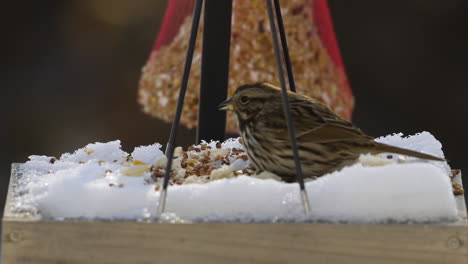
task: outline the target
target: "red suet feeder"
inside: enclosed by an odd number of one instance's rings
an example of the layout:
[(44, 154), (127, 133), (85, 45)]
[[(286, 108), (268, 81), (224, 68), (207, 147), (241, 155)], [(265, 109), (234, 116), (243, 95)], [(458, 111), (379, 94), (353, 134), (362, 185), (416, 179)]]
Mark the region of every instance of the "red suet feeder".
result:
[[(280, 3), (294, 77), (296, 82), (297, 92), (320, 100), (341, 116), (350, 120), (354, 102), (338, 47), (327, 2), (327, 0), (281, 0)], [(174, 118), (187, 46), (193, 14), (194, 0), (169, 0), (162, 25), (148, 61), (144, 67), (138, 93), (139, 102), (145, 112), (170, 123)], [(228, 97), (239, 86), (246, 83), (268, 82), (279, 86), (278, 77), (265, 0), (233, 0), (232, 5), (232, 26), (230, 30)], [(205, 40), (201, 37), (206, 27), (228, 28), (224, 25), (218, 25), (219, 21), (211, 24), (202, 23), (198, 29), (199, 36), (196, 41), (193, 62), (180, 124), (190, 128), (197, 127), (199, 108), (202, 61), (202, 51)], [(226, 129), (231, 133), (237, 131), (234, 116), (228, 113)], [(216, 35), (207, 40), (213, 42), (211, 49), (218, 49), (218, 37), (222, 38), (221, 33), (215, 30)], [(211, 78), (216, 78), (223, 69), (215, 67), (208, 73)], [(230, 15), (222, 13), (220, 9), (215, 11), (222, 20)], [(225, 87), (215, 87), (212, 89), (225, 89)], [(211, 1), (206, 1), (206, 6)]]
[[(164, 120), (173, 122), (166, 153), (168, 160), (159, 205), (159, 212), (164, 213), (165, 203), (175, 144), (175, 137), (180, 122), (190, 128), (197, 127), (197, 143), (202, 139), (223, 140), (226, 129), (231, 133), (237, 130), (232, 114), (226, 118), (225, 113), (217, 111), (217, 105), (233, 93), (237, 87), (246, 83), (265, 82), (279, 85), (282, 89), (283, 105), (296, 168), (296, 172), (305, 214), (309, 212), (310, 208), (305, 188), (296, 139), (287, 97), (287, 85), (291, 91), (301, 93), (317, 99), (345, 118), (350, 119), (353, 105), (353, 98), (346, 76), (337, 45), (326, 0), (299, 0), (287, 1), (271, 0), (204, 0), (188, 1), (178, 0), (169, 0), (162, 27), (149, 60), (144, 68), (139, 90), (139, 100), (145, 111)], [(204, 11), (203, 25), (199, 25), (201, 17), (202, 7)], [(198, 33), (202, 34), (203, 38), (197, 38)], [(285, 69), (287, 74), (287, 82), (285, 76)]]

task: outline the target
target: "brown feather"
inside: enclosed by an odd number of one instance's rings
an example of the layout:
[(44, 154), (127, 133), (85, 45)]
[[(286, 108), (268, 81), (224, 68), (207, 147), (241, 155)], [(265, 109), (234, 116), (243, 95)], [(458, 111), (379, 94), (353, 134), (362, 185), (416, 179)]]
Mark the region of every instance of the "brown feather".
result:
[(437, 157), (427, 154), (411, 150), (401, 148), (381, 143), (375, 142), (375, 146), (372, 150), (372, 153), (379, 153), (386, 152), (400, 154), (414, 157), (423, 159), (439, 161), (446, 161), (446, 159)]

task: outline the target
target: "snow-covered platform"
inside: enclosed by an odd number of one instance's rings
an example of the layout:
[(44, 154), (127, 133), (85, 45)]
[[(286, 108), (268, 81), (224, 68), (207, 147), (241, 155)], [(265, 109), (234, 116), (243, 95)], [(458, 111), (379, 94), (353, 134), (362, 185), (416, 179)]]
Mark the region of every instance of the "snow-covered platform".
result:
[[(137, 147), (130, 153), (125, 152), (118, 141), (90, 144), (71, 153), (64, 153), (60, 158), (33, 155), (25, 164), (14, 164), (3, 219), (3, 263), (186, 263), (464, 263), (468, 263), (468, 225), (466, 205), (462, 195), (461, 172), (450, 168), (447, 162), (424, 161), (390, 154), (362, 155), (356, 164), (305, 183), (313, 211), (304, 217), (299, 197), (297, 184), (278, 181), (276, 175), (262, 173), (256, 176), (248, 160), (242, 141), (238, 138), (219, 142), (206, 142), (186, 149), (178, 148), (171, 175), (166, 214), (159, 218), (155, 216), (166, 159), (159, 144)], [(396, 134), (377, 139), (381, 142), (443, 157), (442, 144), (427, 131), (408, 137)]]
[[(14, 164), (11, 177), (8, 197), (3, 218), (3, 263), (13, 264), (22, 263), (205, 263), (377, 263), (468, 263), (468, 224), (466, 207), (463, 195), (455, 196), (458, 215), (456, 221), (418, 224), (347, 224), (325, 223), (219, 223), (159, 223), (132, 221), (86, 220), (58, 220), (39, 218), (33, 214), (9, 210), (21, 176), (18, 172), (18, 164)], [(452, 181), (461, 184), (461, 172)], [(77, 201), (87, 197), (76, 197)]]

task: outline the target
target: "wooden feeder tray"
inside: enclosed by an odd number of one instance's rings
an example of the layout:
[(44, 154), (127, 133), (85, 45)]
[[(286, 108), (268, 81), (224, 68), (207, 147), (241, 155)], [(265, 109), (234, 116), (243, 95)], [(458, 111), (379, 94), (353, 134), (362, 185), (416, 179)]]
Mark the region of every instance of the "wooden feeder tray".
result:
[[(130, 221), (87, 221), (73, 220), (59, 221), (43, 220), (13, 213), (11, 209), (13, 190), (21, 175), (16, 172), (20, 164), (13, 164), (8, 196), (3, 219), (2, 256), (3, 264), (50, 263), (78, 263), (82, 264), (115, 263), (218, 263), (370, 263), (464, 263), (468, 263), (468, 223), (466, 206), (463, 195), (456, 196), (460, 219), (456, 222), (445, 224), (367, 224), (282, 223), (278, 224), (206, 223), (175, 224), (163, 223), (150, 223)], [(453, 182), (461, 184), (461, 172), (454, 177)]]

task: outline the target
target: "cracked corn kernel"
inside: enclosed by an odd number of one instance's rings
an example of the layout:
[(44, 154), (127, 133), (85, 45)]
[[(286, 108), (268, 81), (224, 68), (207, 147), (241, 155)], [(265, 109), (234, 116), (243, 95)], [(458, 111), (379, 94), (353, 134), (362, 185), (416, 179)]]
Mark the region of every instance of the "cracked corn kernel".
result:
[(94, 153), (94, 150), (88, 149), (89, 148), (84, 148), (84, 150), (87, 154), (91, 154)]

